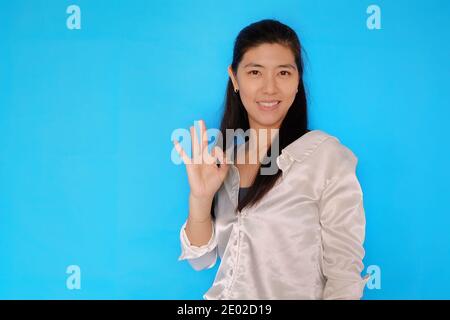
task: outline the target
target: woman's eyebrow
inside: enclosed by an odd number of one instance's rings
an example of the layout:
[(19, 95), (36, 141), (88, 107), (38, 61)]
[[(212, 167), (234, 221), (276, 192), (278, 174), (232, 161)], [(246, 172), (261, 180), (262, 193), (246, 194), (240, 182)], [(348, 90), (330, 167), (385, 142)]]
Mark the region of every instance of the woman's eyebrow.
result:
[[(284, 65), (280, 65), (276, 68), (290, 68), (295, 70), (297, 68), (291, 64), (282, 64)], [(263, 68), (265, 67), (259, 64), (253, 63), (249, 63), (245, 65), (244, 68), (251, 67), (258, 67)]]

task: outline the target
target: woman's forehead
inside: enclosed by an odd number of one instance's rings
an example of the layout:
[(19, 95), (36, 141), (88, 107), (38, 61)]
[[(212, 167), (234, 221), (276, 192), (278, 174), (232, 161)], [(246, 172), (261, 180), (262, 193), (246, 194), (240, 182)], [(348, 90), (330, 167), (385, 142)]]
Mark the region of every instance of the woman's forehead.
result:
[(240, 66), (245, 67), (273, 67), (286, 66), (290, 64), (295, 66), (295, 61), (294, 56), (290, 48), (277, 44), (263, 44), (256, 47), (250, 49), (246, 51), (240, 64)]

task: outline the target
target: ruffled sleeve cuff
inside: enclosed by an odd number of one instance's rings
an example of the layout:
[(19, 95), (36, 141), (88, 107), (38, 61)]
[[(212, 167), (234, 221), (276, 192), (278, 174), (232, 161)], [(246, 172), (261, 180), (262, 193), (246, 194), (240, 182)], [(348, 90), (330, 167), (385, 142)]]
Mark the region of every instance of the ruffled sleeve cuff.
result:
[(214, 266), (217, 258), (217, 239), (214, 226), (214, 221), (211, 221), (212, 225), (212, 235), (208, 243), (202, 246), (195, 246), (190, 243), (188, 238), (186, 234), (185, 228), (187, 223), (187, 220), (181, 228), (180, 233), (181, 250), (181, 254), (178, 259), (179, 261), (184, 260), (188, 260), (192, 267), (196, 270), (201, 270), (206, 268), (210, 268)]

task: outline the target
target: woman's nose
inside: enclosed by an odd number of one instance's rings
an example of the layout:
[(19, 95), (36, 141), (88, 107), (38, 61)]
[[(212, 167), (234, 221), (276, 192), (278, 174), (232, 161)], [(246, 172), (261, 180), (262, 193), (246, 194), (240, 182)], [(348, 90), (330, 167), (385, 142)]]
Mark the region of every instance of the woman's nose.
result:
[(277, 90), (276, 85), (275, 79), (273, 77), (269, 77), (265, 80), (264, 87), (264, 93), (268, 94), (272, 94), (276, 93)]

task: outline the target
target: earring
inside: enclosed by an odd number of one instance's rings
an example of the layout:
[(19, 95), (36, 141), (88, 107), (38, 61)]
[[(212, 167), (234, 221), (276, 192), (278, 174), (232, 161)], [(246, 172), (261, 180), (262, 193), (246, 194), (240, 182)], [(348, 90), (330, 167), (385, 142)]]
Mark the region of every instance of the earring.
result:
[(236, 89), (235, 87), (234, 92), (237, 94), (239, 90), (240, 89)]

